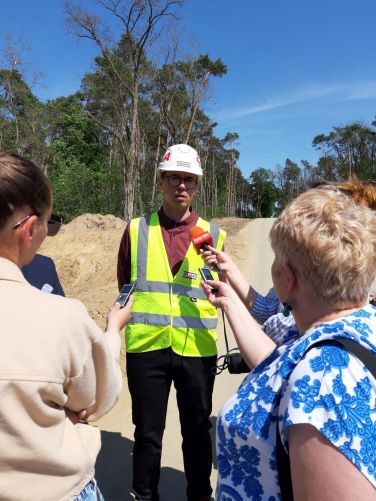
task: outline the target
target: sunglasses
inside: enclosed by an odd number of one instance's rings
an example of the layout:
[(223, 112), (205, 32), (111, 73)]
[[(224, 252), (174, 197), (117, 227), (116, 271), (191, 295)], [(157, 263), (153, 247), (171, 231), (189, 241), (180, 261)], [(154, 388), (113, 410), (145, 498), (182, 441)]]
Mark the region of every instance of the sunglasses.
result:
[[(50, 236), (55, 236), (58, 232), (59, 231), (62, 224), (63, 224), (62, 219), (59, 215), (51, 214), (51, 216), (49, 220), (48, 219), (48, 224), (47, 235)], [(19, 227), (31, 217), (34, 215), (38, 217), (40, 216), (40, 214), (35, 212), (24, 217), (20, 220), (15, 223), (12, 227), (12, 229), (16, 229)]]
[(48, 221), (48, 226), (47, 235), (50, 236), (55, 236), (58, 232), (63, 224), (62, 219), (61, 217), (55, 214), (51, 214), (51, 216), (49, 220)]

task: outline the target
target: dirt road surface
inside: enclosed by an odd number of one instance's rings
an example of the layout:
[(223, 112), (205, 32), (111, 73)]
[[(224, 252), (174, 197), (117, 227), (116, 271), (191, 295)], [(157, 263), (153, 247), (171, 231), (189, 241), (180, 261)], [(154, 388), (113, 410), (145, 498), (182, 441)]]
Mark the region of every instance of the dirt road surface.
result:
[[(85, 214), (66, 225), (57, 236), (46, 240), (40, 252), (48, 255), (55, 259), (60, 277), (67, 296), (78, 298), (84, 303), (95, 320), (103, 327), (108, 306), (113, 302), (117, 293), (116, 272), (116, 262), (119, 243), (124, 227), (124, 222), (116, 217)], [(96, 476), (106, 501), (128, 501), (131, 486), (132, 470), (133, 425), (131, 415), (131, 402), (124, 374), (124, 387), (120, 400), (113, 410), (96, 424), (102, 429), (102, 448), (97, 462)], [(268, 239), (268, 235), (273, 219), (246, 220), (234, 218), (214, 220), (218, 225), (227, 231), (226, 250), (233, 258), (250, 284), (262, 293), (266, 293), (271, 285), (270, 268), (273, 256)], [(166, 428), (164, 437), (160, 486), (160, 501), (184, 501), (186, 484), (182, 460), (180, 427), (175, 395), (172, 388), (169, 404)], [(243, 375), (231, 375), (225, 371), (216, 377), (213, 400), (212, 421), (212, 434), (214, 439), (216, 420), (220, 407), (237, 388), (243, 379)], [(224, 354), (225, 350), (222, 321), (220, 318), (218, 330), (218, 355)], [(212, 476), (212, 485), (215, 490), (217, 466), (214, 458)], [(230, 348), (236, 346), (232, 334), (227, 326)], [(124, 350), (122, 356), (122, 364), (124, 367)]]

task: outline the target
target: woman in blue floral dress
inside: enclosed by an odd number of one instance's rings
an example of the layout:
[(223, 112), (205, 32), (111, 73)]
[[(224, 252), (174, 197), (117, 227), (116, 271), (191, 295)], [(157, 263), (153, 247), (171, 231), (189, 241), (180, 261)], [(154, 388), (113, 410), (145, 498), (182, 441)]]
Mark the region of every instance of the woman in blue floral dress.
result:
[(221, 409), (217, 423), (218, 482), (216, 496), (217, 501), (270, 500), (282, 499), (276, 455), (278, 433), (289, 456), (294, 500), (315, 501), (376, 500), (376, 381), (362, 362), (353, 354), (334, 341), (345, 338), (354, 340), (376, 355), (376, 308), (367, 302), (368, 292), (376, 274), (376, 218), (370, 209), (356, 205), (350, 198), (334, 188), (316, 188), (303, 193), (287, 207), (273, 225), (270, 236), (275, 258), (272, 268), (273, 285), (280, 301), (288, 305), (301, 335), (295, 329), (293, 335), (278, 347), (262, 331), (233, 289), (223, 282), (208, 282), (219, 290), (214, 293), (206, 284), (202, 284), (210, 302), (224, 309), (244, 359), (253, 369), (236, 392)]

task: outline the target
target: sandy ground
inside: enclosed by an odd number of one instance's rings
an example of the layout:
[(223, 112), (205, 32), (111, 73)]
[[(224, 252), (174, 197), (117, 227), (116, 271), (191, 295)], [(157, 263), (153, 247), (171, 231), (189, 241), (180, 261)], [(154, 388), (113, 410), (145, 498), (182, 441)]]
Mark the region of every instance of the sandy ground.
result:
[[(113, 303), (117, 293), (116, 270), (116, 262), (119, 243), (125, 226), (124, 221), (113, 216), (107, 216), (84, 214), (64, 227), (56, 237), (46, 239), (40, 252), (54, 258), (66, 295), (82, 300), (95, 320), (103, 327), (108, 306)], [(124, 388), (119, 402), (111, 412), (96, 424), (102, 429), (102, 449), (97, 461), (96, 476), (106, 501), (124, 501), (129, 499), (128, 494), (131, 486), (132, 468), (133, 427), (131, 416), (131, 404), (125, 376), (124, 377)], [(234, 218), (216, 219), (218, 225), (227, 231), (226, 250), (233, 258), (249, 282), (262, 293), (266, 293), (271, 286), (270, 269), (273, 258), (268, 239), (268, 235), (273, 219), (246, 220)], [(185, 489), (186, 485), (182, 461), (180, 428), (175, 396), (173, 389), (170, 398), (163, 448), (160, 493), (161, 501), (179, 501), (185, 499)], [(216, 378), (213, 400), (212, 422), (213, 426), (213, 438), (217, 415), (221, 406), (236, 389), (243, 379), (243, 375), (231, 375), (225, 371)], [(218, 351), (220, 355), (225, 353), (222, 320), (220, 319), (218, 330)], [(212, 475), (212, 484), (215, 489), (217, 466), (214, 459)], [(230, 348), (236, 347), (232, 334), (227, 326)], [(124, 367), (124, 349), (122, 355), (122, 364)]]

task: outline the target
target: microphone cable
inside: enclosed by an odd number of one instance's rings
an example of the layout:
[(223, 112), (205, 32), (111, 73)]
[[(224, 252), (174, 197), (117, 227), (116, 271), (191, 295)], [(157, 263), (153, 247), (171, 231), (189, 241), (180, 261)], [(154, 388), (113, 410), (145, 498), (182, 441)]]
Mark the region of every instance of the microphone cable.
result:
[(225, 355), (217, 357), (216, 365), (212, 369), (212, 373), (216, 376), (220, 374), (227, 369), (230, 374), (234, 374), (249, 373), (251, 369), (247, 365), (242, 357), (238, 348), (229, 349), (228, 338), (227, 339), (225, 316), (223, 309), (222, 312), (223, 327), (224, 333), (226, 351)]
[(229, 352), (228, 340), (227, 338), (225, 317), (223, 309), (220, 311), (222, 312), (222, 316), (224, 333), (226, 349), (226, 354), (221, 356), (217, 357), (216, 366), (212, 368), (212, 372), (215, 376), (221, 374), (224, 370), (228, 368), (228, 361), (227, 356)]

